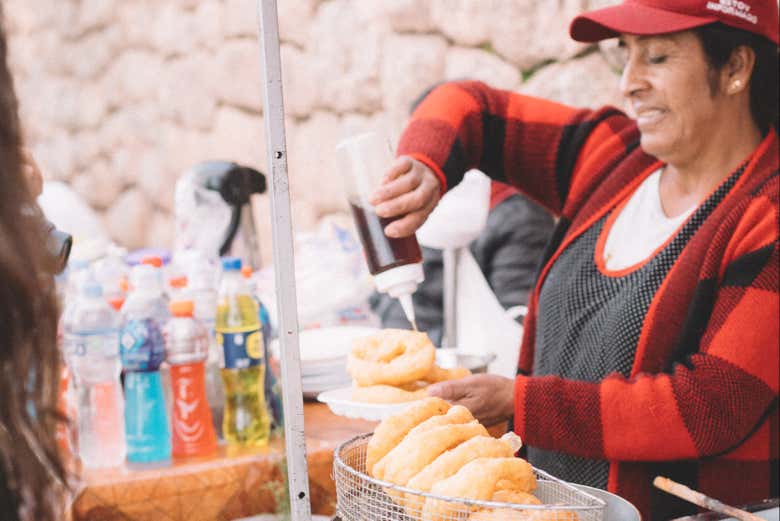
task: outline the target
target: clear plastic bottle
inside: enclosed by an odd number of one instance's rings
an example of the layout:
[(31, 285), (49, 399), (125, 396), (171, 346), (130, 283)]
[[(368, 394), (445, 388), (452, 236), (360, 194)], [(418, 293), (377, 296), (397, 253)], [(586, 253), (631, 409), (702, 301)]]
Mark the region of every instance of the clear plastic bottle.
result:
[(95, 277), (101, 285), (104, 292), (104, 296), (109, 303), (115, 310), (119, 311), (126, 297), (126, 288), (122, 281), (127, 281), (127, 276), (129, 269), (123, 258), (126, 252), (121, 248), (114, 245), (109, 245), (106, 256), (94, 263), (94, 267)]
[(193, 316), (206, 327), (209, 337), (209, 346), (206, 364), (206, 392), (215, 429), (221, 433), (224, 405), (225, 401), (220, 371), (223, 364), (221, 346), (217, 346), (215, 328), (218, 296), (216, 285), (216, 278), (217, 270), (210, 264), (206, 262), (193, 264), (188, 273), (188, 281), (187, 296), (192, 299), (194, 306)]
[(124, 402), (119, 378), (121, 370), (119, 354), (119, 317), (104, 299), (101, 286), (90, 276), (83, 282), (63, 324), (64, 344), (76, 394), (78, 452), (84, 466), (90, 468), (118, 466), (124, 461), (126, 452), (124, 425)]
[(253, 446), (263, 446), (268, 443), (270, 431), (270, 419), (265, 400), (264, 383), (265, 377), (264, 348), (257, 303), (248, 290), (241, 274), (241, 259), (231, 257), (223, 259), (223, 275), (219, 293), (216, 324), (217, 342), (222, 348), (224, 356), (224, 367), (221, 372), (225, 395), (225, 405), (223, 423), (223, 435), (230, 445)]
[(162, 292), (162, 279), (157, 269), (151, 265), (143, 264), (133, 267), (130, 277), (131, 290), (122, 308), (122, 327), (120, 337), (120, 349), (125, 376), (125, 424), (127, 444), (127, 460), (133, 462), (152, 462), (170, 459), (171, 453), (170, 430), (162, 381), (159, 369), (165, 358), (165, 348), (162, 332), (169, 315), (167, 305)]
[(165, 329), (165, 333), (167, 360), (170, 366), (173, 401), (172, 414), (172, 451), (174, 457), (206, 456), (215, 452), (217, 447), (217, 440), (206, 395), (205, 365), (209, 347), (208, 333), (204, 326), (193, 317), (194, 306), (192, 300), (171, 301), (170, 308), (172, 316)]
[[(256, 296), (256, 292), (252, 292), (258, 307), (258, 316), (261, 328), (264, 347), (265, 380), (264, 385), (266, 403), (271, 414), (272, 426), (274, 430), (283, 428), (283, 410), (281, 392), (281, 386), (277, 377), (279, 373), (278, 367), (274, 368), (274, 362), (278, 366), (278, 359), (274, 358), (273, 361), (269, 349), (272, 333), (272, 329), (269, 312), (260, 299)], [(253, 272), (250, 266), (244, 266), (241, 272), (249, 288), (254, 288), (253, 277)]]

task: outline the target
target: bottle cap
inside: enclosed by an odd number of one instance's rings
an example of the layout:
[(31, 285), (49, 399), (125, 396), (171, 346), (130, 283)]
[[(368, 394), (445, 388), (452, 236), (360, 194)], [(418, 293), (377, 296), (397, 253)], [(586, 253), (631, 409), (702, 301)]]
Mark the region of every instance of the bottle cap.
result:
[(119, 286), (120, 290), (124, 293), (128, 292), (130, 288), (130, 284), (127, 275), (123, 275), (119, 282)]
[(410, 295), (415, 292), (419, 283), (423, 282), (424, 278), (422, 263), (415, 263), (398, 266), (374, 275), (374, 282), (376, 287), (379, 292), (386, 293), (397, 299), (400, 295)]
[(222, 257), (222, 265), (223, 271), (237, 271), (241, 270), (242, 266), (242, 262), (240, 258), (236, 257)]
[(185, 276), (179, 276), (173, 277), (169, 280), (169, 285), (173, 288), (179, 289), (187, 287), (188, 283), (188, 278)]
[(153, 266), (157, 268), (161, 268), (163, 264), (161, 257), (148, 255), (143, 257), (140, 263), (144, 265), (149, 265)]
[(108, 299), (108, 302), (111, 307), (116, 311), (120, 311), (123, 305), (125, 300), (125, 296), (121, 296), (117, 297), (112, 297)]
[(171, 313), (174, 317), (192, 317), (194, 310), (194, 305), (193, 301), (189, 300), (181, 300), (179, 301), (173, 301), (169, 304), (169, 308)]

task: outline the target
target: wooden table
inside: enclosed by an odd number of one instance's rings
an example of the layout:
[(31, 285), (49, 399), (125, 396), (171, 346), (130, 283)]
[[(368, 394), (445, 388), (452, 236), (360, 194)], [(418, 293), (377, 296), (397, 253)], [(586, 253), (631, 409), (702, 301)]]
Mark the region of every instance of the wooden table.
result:
[[(86, 471), (83, 477), (83, 487), (73, 505), (73, 519), (79, 521), (226, 521), (258, 514), (276, 512), (284, 500), (286, 487), (283, 442), (273, 438), (268, 447), (228, 454), (225, 446), (221, 446), (218, 454), (211, 458), (180, 461), (158, 466), (128, 465), (122, 468)], [(334, 416), (324, 404), (305, 403), (304, 412), (312, 508), (314, 514), (330, 515), (335, 512), (335, 485), (332, 478), (333, 451), (338, 444), (361, 433), (372, 431), (376, 423)]]

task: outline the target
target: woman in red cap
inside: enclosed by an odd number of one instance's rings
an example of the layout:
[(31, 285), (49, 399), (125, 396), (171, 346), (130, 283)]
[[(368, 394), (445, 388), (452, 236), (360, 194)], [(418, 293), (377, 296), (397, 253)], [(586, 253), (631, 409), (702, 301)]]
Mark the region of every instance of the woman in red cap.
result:
[(589, 42), (618, 36), (626, 59), (620, 84), (632, 117), (612, 108), (580, 110), (467, 81), (439, 86), (417, 108), (399, 144), (399, 155), (373, 199), (378, 215), (398, 218), (385, 229), (388, 236), (406, 236), (420, 226), (439, 199), (440, 191), (459, 182), (468, 169), (477, 167), (495, 179), (512, 184), (559, 216), (559, 223), (533, 296), (515, 381), (482, 374), (430, 387), (430, 393), (467, 406), (485, 422), (512, 417), (514, 428), (524, 439), (530, 463), (570, 481), (608, 489), (631, 500), (647, 519), (667, 519), (693, 511), (692, 507), (652, 488), (653, 476), (665, 475), (727, 502), (740, 504), (778, 495), (778, 317), (780, 302), (778, 284), (778, 7), (775, 0), (627, 0), (622, 4), (576, 17), (570, 28), (573, 39)]

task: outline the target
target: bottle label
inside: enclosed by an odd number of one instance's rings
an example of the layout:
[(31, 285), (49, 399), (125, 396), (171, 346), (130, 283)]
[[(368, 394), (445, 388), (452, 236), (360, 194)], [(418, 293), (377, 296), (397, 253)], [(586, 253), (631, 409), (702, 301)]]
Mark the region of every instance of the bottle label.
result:
[(171, 376), (173, 396), (173, 455), (187, 456), (210, 452), (216, 449), (216, 437), (212, 424), (211, 414), (206, 399), (204, 362), (171, 366)]
[(217, 330), (216, 336), (217, 342), (223, 349), (225, 365), (225, 369), (240, 369), (258, 365), (264, 361), (264, 344), (261, 332), (256, 328), (251, 329), (235, 331), (235, 329), (225, 330)]
[(171, 454), (171, 436), (169, 426), (169, 422), (161, 376), (159, 372), (138, 372), (125, 373), (125, 424), (128, 462), (141, 462), (160, 461), (169, 459)]
[(123, 328), (120, 337), (120, 352), (123, 366), (126, 371), (157, 371), (165, 358), (164, 340), (158, 323), (153, 319), (129, 320)]
[(65, 346), (66, 356), (73, 357), (86, 357), (115, 358), (117, 354), (117, 344), (116, 346), (117, 335), (116, 330), (103, 333), (71, 333), (65, 336)]

